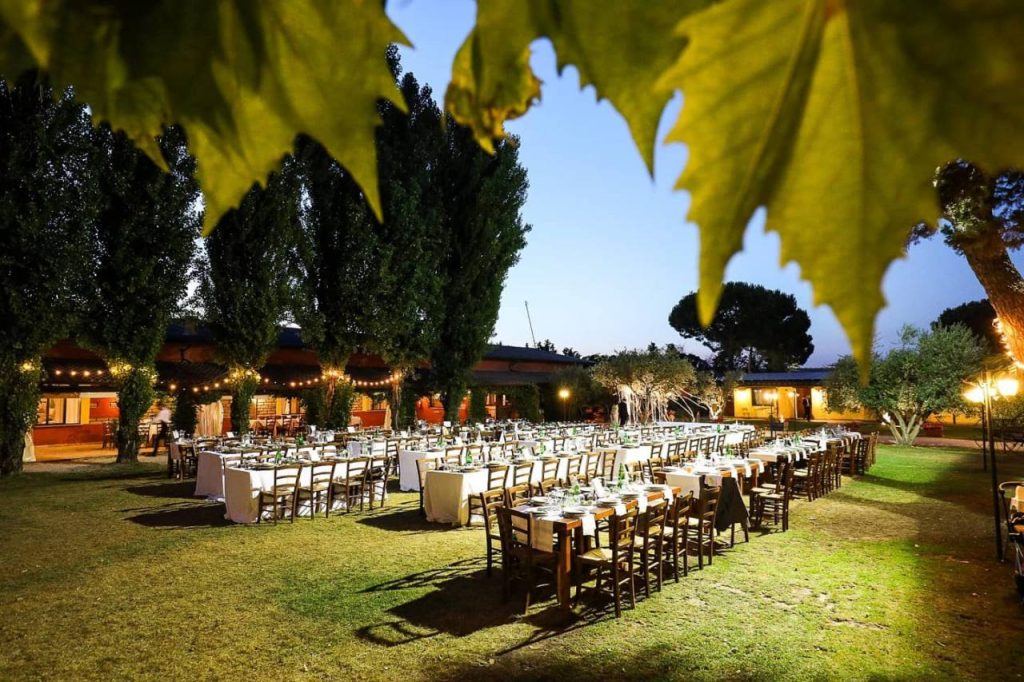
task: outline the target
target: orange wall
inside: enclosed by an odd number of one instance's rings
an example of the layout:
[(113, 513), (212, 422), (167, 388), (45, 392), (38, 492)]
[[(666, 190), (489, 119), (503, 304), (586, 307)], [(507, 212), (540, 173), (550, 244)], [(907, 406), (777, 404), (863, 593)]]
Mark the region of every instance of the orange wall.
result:
[(49, 445), (73, 443), (98, 442), (103, 440), (104, 424), (88, 424), (76, 425), (47, 426), (37, 426), (33, 428), (33, 445)]

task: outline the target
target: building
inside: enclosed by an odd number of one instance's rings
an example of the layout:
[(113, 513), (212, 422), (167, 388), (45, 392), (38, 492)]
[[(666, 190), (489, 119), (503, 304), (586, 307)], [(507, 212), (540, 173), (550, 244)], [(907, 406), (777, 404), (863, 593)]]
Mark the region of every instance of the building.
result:
[[(45, 377), (32, 439), (38, 445), (102, 441), (108, 423), (118, 418), (117, 393), (105, 362), (95, 353), (64, 339), (47, 352), (43, 359)], [(169, 327), (164, 344), (156, 359), (158, 391), (174, 394), (185, 390), (208, 394), (226, 391), (227, 368), (219, 362), (215, 337), (206, 326), (179, 321)], [(260, 372), (262, 384), (250, 410), (253, 420), (300, 413), (299, 393), (321, 381), (322, 373), (317, 354), (303, 343), (298, 328), (282, 327), (277, 346)], [(509, 416), (510, 404), (501, 387), (548, 384), (559, 371), (586, 361), (534, 348), (498, 345), (492, 346), (473, 370), (473, 382), (488, 389), (487, 405), (493, 417)], [(358, 392), (352, 415), (364, 426), (384, 425), (393, 372), (379, 356), (356, 353), (345, 367)], [(424, 396), (417, 403), (417, 417), (437, 424), (444, 417), (438, 396)], [(230, 398), (222, 397), (216, 413), (225, 415), (221, 428), (229, 431)], [(421, 363), (420, 371), (429, 371), (429, 364)], [(467, 406), (464, 402), (461, 415), (465, 417)]]
[[(825, 385), (831, 370), (827, 368), (802, 368), (785, 372), (749, 372), (742, 375), (726, 407), (725, 414), (738, 419), (759, 419), (768, 420), (770, 416), (778, 420), (849, 421), (879, 421), (881, 416), (867, 410), (835, 412), (828, 410)], [(929, 421), (946, 423), (976, 423), (976, 418), (944, 414), (932, 415)]]

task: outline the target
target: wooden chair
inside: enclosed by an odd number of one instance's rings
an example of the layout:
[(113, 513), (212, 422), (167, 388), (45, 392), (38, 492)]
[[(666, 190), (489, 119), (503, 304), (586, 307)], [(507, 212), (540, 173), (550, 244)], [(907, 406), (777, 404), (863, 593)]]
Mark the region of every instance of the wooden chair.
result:
[(697, 505), (696, 515), (691, 513), (687, 520), (689, 527), (689, 542), (697, 549), (698, 567), (702, 569), (706, 552), (708, 559), (708, 564), (712, 565), (715, 548), (715, 521), (718, 501), (720, 496), (721, 487), (704, 487), (701, 492), (701, 497)]
[(294, 522), (295, 515), (296, 489), (298, 485), (300, 469), (296, 464), (275, 467), (272, 487), (270, 491), (261, 490), (259, 494), (257, 523), (261, 522), (264, 512), (269, 510), (275, 525), (287, 510), (290, 522)]
[(533, 477), (532, 474), (536, 462), (522, 462), (514, 465), (512, 472), (512, 480), (511, 485), (530, 485)]
[(384, 507), (387, 495), (387, 485), (393, 469), (392, 458), (388, 453), (384, 455), (373, 455), (370, 459), (366, 471), (366, 483), (367, 493), (370, 510), (377, 503), (380, 508)]
[(650, 598), (652, 577), (655, 581), (656, 591), (661, 592), (663, 580), (663, 560), (664, 544), (668, 506), (665, 500), (661, 499), (648, 504), (647, 508), (638, 518), (637, 532), (635, 540), (635, 550), (639, 555), (638, 575), (643, 582), (645, 596)]
[(584, 457), (583, 467), (583, 472), (580, 478), (582, 483), (591, 484), (597, 478), (601, 476), (601, 455), (595, 452), (586, 452), (581, 455)]
[(580, 476), (581, 468), (583, 459), (583, 455), (571, 455), (566, 458), (566, 472), (564, 477), (561, 481), (562, 485), (567, 488), (571, 485), (571, 482), (574, 478), (578, 480)]
[[(357, 501), (362, 511), (365, 507), (367, 489), (366, 480), (367, 471), (371, 460), (369, 456), (352, 457), (345, 462), (346, 466), (339, 468), (337, 479), (332, 482), (331, 489), (331, 507), (339, 498), (343, 500), (346, 512), (353, 510)], [(343, 467), (344, 471), (340, 471)]]
[(679, 559), (682, 555), (683, 563), (683, 575), (688, 577), (688, 564), (689, 526), (688, 519), (694, 504), (692, 492), (685, 495), (675, 496), (666, 511), (666, 518), (664, 534), (663, 557), (664, 563), (671, 565), (675, 582), (679, 583)]
[[(509, 467), (506, 465), (492, 465), (487, 467), (488, 475), (487, 492), (497, 490), (501, 492), (506, 484), (507, 474)], [(472, 520), (474, 516), (480, 516), (487, 524), (486, 511), (483, 505), (483, 498), (479, 496), (470, 496), (468, 501), (469, 503), (469, 512), (468, 525), (472, 525)]]
[(811, 453), (807, 459), (807, 467), (803, 469), (795, 469), (793, 473), (794, 479), (795, 494), (804, 495), (808, 501), (812, 501), (819, 496), (818, 489), (818, 482), (820, 478), (820, 466), (822, 453)]
[[(621, 617), (622, 587), (628, 587), (631, 606), (635, 609), (636, 601), (634, 563), (634, 549), (636, 538), (637, 507), (632, 504), (623, 515), (614, 515), (609, 518), (609, 547), (597, 547), (579, 555), (574, 567), (576, 590), (575, 600), (578, 604), (582, 591), (582, 569), (596, 569), (595, 584), (592, 590), (598, 593), (606, 591), (613, 597), (616, 617)], [(607, 584), (603, 585), (602, 580), (605, 573), (609, 573)]]
[(444, 457), (445, 464), (449, 467), (456, 467), (462, 465), (464, 459), (463, 454), (464, 450), (463, 446), (450, 446), (445, 448)]
[(424, 501), (424, 495), (427, 473), (428, 471), (435, 470), (439, 467), (439, 460), (436, 458), (423, 458), (415, 460), (418, 475), (419, 487), (419, 508), (421, 514), (425, 514)]
[(308, 500), (310, 507), (310, 516), (311, 520), (315, 518), (318, 505), (322, 503), (324, 507), (325, 517), (329, 516), (330, 506), (330, 493), (335, 471), (335, 463), (323, 462), (316, 462), (305, 467), (310, 473), (310, 479), (307, 485), (301, 485), (301, 468), (300, 472), (300, 482), (296, 490), (296, 505), (301, 504), (303, 500)]
[(523, 584), (525, 591), (524, 613), (529, 609), (531, 598), (538, 585), (538, 576), (543, 573), (549, 576), (549, 584), (554, 584), (554, 568), (556, 564), (556, 555), (552, 552), (544, 552), (533, 547), (532, 536), (533, 530), (529, 514), (507, 507), (497, 507), (495, 511), (498, 517), (503, 559), (503, 596), (507, 599), (510, 593), (512, 584), (518, 582)]
[(521, 506), (527, 504), (531, 496), (531, 487), (529, 483), (523, 484), (515, 485), (504, 488), (504, 496), (505, 506), (511, 508)]
[(615, 449), (604, 449), (601, 453), (601, 476), (605, 479), (606, 483), (612, 481), (616, 472), (614, 470), (615, 461), (617, 452)]
[(103, 449), (110, 447), (116, 447), (116, 421), (112, 419), (108, 419), (104, 421), (104, 429), (101, 447)]
[(498, 487), (480, 493), (477, 497), (477, 502), (484, 521), (486, 548), (486, 576), (491, 578), (494, 557), (499, 555), (504, 563), (504, 557), (501, 551), (501, 536), (497, 521), (497, 509), (504, 507), (505, 497), (503, 487)]
[(561, 459), (555, 457), (550, 457), (541, 461), (541, 479), (537, 485), (539, 492), (543, 495), (547, 494), (553, 489), (560, 486), (560, 480), (558, 476), (558, 470)]
[(751, 511), (756, 527), (762, 527), (765, 521), (766, 516), (770, 516), (775, 526), (780, 524), (783, 532), (788, 531), (789, 521), (789, 508), (793, 493), (793, 476), (794, 464), (784, 460), (780, 464), (779, 472), (774, 485), (770, 487), (756, 488), (751, 492)]

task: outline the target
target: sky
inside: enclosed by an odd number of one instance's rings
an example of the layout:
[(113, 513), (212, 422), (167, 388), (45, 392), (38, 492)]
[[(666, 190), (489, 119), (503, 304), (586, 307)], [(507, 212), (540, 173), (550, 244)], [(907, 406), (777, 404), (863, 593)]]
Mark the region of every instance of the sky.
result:
[[(493, 341), (519, 346), (532, 341), (524, 303), (528, 301), (536, 340), (551, 339), (559, 349), (569, 346), (586, 355), (672, 342), (702, 356), (707, 352), (695, 341), (682, 339), (666, 320), (673, 306), (697, 286), (698, 233), (695, 225), (686, 221), (689, 196), (672, 188), (687, 159), (683, 145), (659, 145), (652, 180), (621, 117), (608, 102), (597, 102), (593, 87), (582, 90), (572, 66), (559, 77), (550, 43), (538, 40), (533, 46), (532, 67), (543, 82), (541, 102), (505, 128), (521, 138), (520, 161), (527, 169), (531, 188), (522, 214), (532, 228), (519, 262), (508, 275)], [(893, 262), (882, 284), (888, 304), (877, 318), (876, 339), (882, 347), (893, 344), (902, 325), (926, 326), (946, 308), (986, 296), (967, 263), (936, 236), (911, 248), (907, 258)], [(388, 13), (415, 47), (402, 50), (402, 67), (433, 88), (435, 99), (443, 99), (454, 55), (474, 23), (475, 3), (468, 0), (394, 0), (387, 3)], [(825, 366), (850, 351), (844, 332), (829, 307), (812, 307), (812, 293), (795, 262), (781, 268), (778, 235), (764, 232), (763, 210), (748, 224), (743, 251), (730, 261), (725, 279), (752, 282), (792, 294), (809, 315), (815, 349), (805, 366)], [(678, 95), (664, 112), (659, 139), (663, 139), (683, 104)]]

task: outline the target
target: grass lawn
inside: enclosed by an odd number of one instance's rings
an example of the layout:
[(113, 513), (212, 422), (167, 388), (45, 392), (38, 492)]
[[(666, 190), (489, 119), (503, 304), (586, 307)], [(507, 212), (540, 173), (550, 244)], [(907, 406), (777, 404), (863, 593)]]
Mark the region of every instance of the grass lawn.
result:
[[(1014, 591), (1011, 569), (994, 561), (989, 477), (978, 469), (976, 452), (882, 447), (871, 474), (818, 501), (796, 505), (790, 532), (759, 535), (716, 559), (715, 564), (643, 602), (616, 621), (608, 608), (589, 608), (567, 623), (542, 604), (524, 617), (500, 599), (500, 580), (482, 575), (482, 530), (435, 527), (419, 520), (416, 494), (395, 494), (384, 511), (245, 528), (222, 521), (223, 506), (190, 498), (191, 484), (167, 481), (158, 465), (103, 466), (87, 472), (33, 473), (0, 482), (0, 679), (402, 679), (641, 679), (1020, 677), (1024, 614)], [(1003, 457), (1003, 479), (1024, 476), (1024, 455)]]

